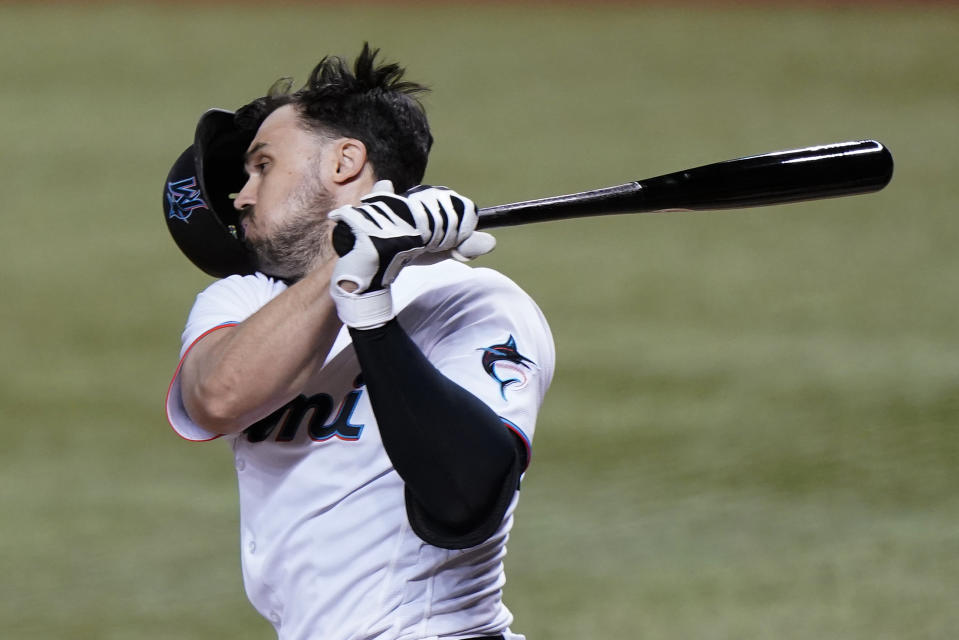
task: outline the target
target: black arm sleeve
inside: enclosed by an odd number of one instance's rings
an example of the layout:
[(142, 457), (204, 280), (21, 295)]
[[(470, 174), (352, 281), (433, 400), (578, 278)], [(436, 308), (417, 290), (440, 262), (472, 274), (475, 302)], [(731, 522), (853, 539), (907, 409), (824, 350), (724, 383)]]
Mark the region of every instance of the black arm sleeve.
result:
[(478, 545), (496, 531), (518, 485), (525, 453), (518, 440), (485, 403), (441, 374), (425, 357), (394, 318), (383, 327), (367, 330), (349, 329), (386, 452), (406, 486), (406, 500), (411, 526), (422, 539), (433, 545), (451, 549), (460, 549)]

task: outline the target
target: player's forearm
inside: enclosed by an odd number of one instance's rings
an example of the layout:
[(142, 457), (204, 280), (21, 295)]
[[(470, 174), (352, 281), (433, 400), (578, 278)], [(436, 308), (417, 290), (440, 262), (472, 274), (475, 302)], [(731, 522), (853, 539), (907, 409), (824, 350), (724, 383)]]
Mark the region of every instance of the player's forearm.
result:
[[(497, 506), (506, 507), (499, 498), (516, 490), (514, 470), (519, 464), (516, 443), (497, 415), (477, 397), (444, 376), (428, 361), (394, 319), (383, 327), (366, 331), (350, 330), (384, 446), (394, 466), (421, 507), (447, 530), (467, 533), (492, 515)], [(513, 486), (504, 487), (512, 479)]]
[(240, 324), (211, 334), (199, 342), (187, 357), (181, 370), (184, 405), (194, 422), (213, 432), (226, 434), (241, 431), (295, 397), (325, 360), (341, 326), (329, 294), (330, 266), (315, 271), (285, 291)]

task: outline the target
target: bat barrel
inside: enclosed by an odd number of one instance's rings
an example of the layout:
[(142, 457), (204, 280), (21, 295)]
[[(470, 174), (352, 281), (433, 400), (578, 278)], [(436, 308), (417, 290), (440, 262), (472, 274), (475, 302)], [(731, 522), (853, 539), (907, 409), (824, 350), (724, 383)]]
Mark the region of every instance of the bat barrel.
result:
[(892, 177), (893, 163), (891, 153), (881, 144), (871, 139), (769, 153), (726, 161), (654, 178), (643, 182), (648, 206), (655, 209), (714, 210), (763, 206), (867, 193), (883, 189)]
[(739, 158), (607, 188), (480, 209), (478, 228), (502, 227), (544, 221), (609, 214), (678, 211), (705, 211), (754, 207), (868, 193), (883, 189), (892, 177), (893, 161), (888, 149), (874, 139), (810, 147)]

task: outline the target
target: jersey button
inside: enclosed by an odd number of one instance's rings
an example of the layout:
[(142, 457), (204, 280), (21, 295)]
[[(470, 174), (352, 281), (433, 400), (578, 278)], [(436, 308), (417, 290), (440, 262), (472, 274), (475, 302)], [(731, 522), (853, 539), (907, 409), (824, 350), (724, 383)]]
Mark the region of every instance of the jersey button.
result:
[(248, 551), (250, 554), (254, 554), (256, 550), (256, 545), (255, 541), (251, 540), (248, 544)]
[(246, 464), (244, 459), (240, 458), (238, 458), (235, 463), (235, 467), (237, 471), (243, 471), (245, 468)]

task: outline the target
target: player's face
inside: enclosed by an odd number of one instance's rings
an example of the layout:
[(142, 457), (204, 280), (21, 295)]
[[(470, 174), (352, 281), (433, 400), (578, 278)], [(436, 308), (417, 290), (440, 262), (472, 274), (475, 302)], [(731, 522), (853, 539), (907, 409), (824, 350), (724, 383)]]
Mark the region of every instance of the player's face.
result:
[(242, 211), (241, 218), (245, 240), (256, 256), (259, 270), (273, 276), (297, 280), (313, 267), (330, 259), (334, 256), (330, 242), (331, 223), (327, 218), (328, 212), (335, 207), (335, 198), (323, 180), (321, 159), (327, 141), (301, 126), (291, 105), (276, 110), (263, 122), (247, 153), (245, 166), (249, 179), (234, 201), (234, 206)]

